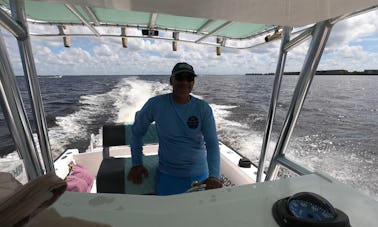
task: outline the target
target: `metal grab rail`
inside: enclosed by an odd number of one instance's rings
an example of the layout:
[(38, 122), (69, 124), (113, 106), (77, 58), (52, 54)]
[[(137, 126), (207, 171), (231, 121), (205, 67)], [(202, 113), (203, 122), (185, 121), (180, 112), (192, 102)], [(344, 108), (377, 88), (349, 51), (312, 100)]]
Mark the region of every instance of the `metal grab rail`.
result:
[(279, 156), (278, 156), (276, 160), (278, 164), (292, 171), (297, 174), (301, 175), (305, 175), (310, 174), (313, 172), (296, 163), (288, 159), (283, 154)]
[(0, 8), (0, 24), (16, 37), (17, 39), (21, 40), (27, 37), (27, 34), (24, 28), (22, 27), (7, 14), (4, 10)]
[(333, 25), (332, 25), (329, 20), (320, 22), (315, 25), (312, 36), (313, 36), (304, 64), (299, 77), (287, 115), (272, 157), (266, 176), (265, 180), (272, 180), (275, 176), (277, 172), (277, 159), (283, 155), (287, 147), (290, 138), (307, 94), (314, 76), (321, 57), (326, 44)]
[[(30, 37), (29, 36), (22, 40), (18, 40), (18, 44), (22, 61), (24, 73), (27, 80), (28, 87), (31, 104), (32, 104), (33, 114), (36, 123), (36, 127), (39, 143), (44, 165), (46, 172), (53, 172), (55, 171), (49, 142), (47, 126), (41, 95), (40, 88), (38, 80), (30, 41)], [(11, 10), (13, 18), (21, 24), (27, 32), (27, 25), (25, 11), (24, 1), (18, 0), (10, 1)]]
[(14, 74), (11, 66), (1, 31), (0, 32), (0, 78), (1, 106), (10, 131), (18, 152), (24, 162), (28, 179), (32, 180), (44, 174), (37, 155), (35, 146), (31, 130), (18, 88), (17, 87)]
[(273, 121), (275, 117), (276, 108), (282, 79), (286, 60), (287, 52), (284, 48), (290, 40), (290, 33), (292, 28), (288, 27), (285, 27), (283, 33), (280, 50), (275, 76), (272, 93), (267, 119), (265, 130), (259, 162), (258, 169), (256, 176), (256, 182), (261, 182), (262, 174), (264, 167), (266, 152), (267, 151), (273, 125)]

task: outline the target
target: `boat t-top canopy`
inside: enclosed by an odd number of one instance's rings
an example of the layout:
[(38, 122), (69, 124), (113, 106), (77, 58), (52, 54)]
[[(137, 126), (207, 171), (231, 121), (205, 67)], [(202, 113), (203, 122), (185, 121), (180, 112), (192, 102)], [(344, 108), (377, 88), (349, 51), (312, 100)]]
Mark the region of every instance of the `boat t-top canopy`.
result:
[[(192, 17), (200, 20), (206, 18), (216, 20), (223, 20), (237, 22), (245, 22), (259, 24), (267, 24), (283, 26), (302, 26), (340, 16), (371, 7), (378, 4), (377, 0), (295, 0), (235, 0), (231, 1), (223, 0), (156, 0), (152, 1), (146, 0), (45, 0), (33, 1), (25, 0), (26, 11), (29, 17), (36, 20), (51, 22), (76, 23), (80, 21), (64, 6), (69, 5), (74, 7), (85, 16), (85, 18), (92, 22), (91, 15), (85, 15), (84, 11), (90, 10), (97, 18), (99, 23), (115, 23), (121, 25), (125, 25), (129, 23), (133, 23), (141, 25), (148, 23), (152, 14), (178, 16), (170, 19), (179, 19), (178, 21), (166, 21), (166, 16), (159, 22), (163, 25), (173, 25), (173, 28), (180, 28), (180, 19), (189, 19), (184, 17)], [(8, 0), (0, 0), (6, 5)]]
[[(30, 22), (38, 24), (47, 24), (59, 26), (59, 34), (51, 34), (31, 33), (31, 35), (48, 36), (76, 36), (80, 35), (91, 36), (111, 36), (139, 38), (151, 37), (163, 39), (192, 42), (221, 46), (234, 47), (226, 44), (227, 40), (251, 39), (269, 32), (275, 31), (284, 26), (297, 27), (311, 24), (333, 18), (344, 17), (369, 8), (373, 8), (378, 4), (378, 0), (323, 0), (319, 1), (307, 0), (236, 0), (232, 1), (222, 0), (157, 0), (153, 1), (143, 0), (59, 0), (33, 1), (25, 0), (26, 19)], [(122, 27), (118, 35), (101, 34), (97, 26), (109, 26)], [(69, 32), (68, 25), (86, 25), (92, 33), (80, 34)], [(179, 39), (179, 32), (191, 33), (197, 35), (193, 40)], [(141, 35), (129, 34), (126, 28), (137, 28), (143, 31)], [(12, 1), (0, 0), (0, 4), (10, 12)], [(172, 36), (168, 38), (157, 35), (159, 30), (173, 32)], [(208, 37), (216, 37), (216, 40), (208, 41)], [(246, 46), (242, 48), (249, 48), (254, 46)]]

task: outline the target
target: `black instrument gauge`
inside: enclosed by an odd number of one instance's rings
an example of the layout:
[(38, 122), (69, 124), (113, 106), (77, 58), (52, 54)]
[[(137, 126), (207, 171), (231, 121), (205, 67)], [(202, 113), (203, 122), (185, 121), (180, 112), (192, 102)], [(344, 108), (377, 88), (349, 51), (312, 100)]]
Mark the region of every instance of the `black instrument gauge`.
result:
[(294, 199), (289, 201), (288, 205), (288, 209), (290, 210), (294, 217), (309, 221), (329, 221), (334, 219), (335, 215), (330, 211), (328, 207), (322, 207), (321, 205), (304, 200)]
[(350, 227), (349, 219), (347, 215), (343, 212), (333, 207), (329, 201), (317, 194), (309, 192), (301, 192), (288, 197), (276, 201), (272, 208), (272, 213), (274, 218), (278, 224), (282, 227), (329, 227)]

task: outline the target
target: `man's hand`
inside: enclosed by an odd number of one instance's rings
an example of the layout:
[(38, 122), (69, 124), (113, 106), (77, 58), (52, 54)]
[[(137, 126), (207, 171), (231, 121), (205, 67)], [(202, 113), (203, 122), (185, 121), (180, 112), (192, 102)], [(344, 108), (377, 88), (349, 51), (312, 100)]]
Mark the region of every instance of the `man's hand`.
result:
[(138, 165), (140, 166), (135, 166), (131, 168), (128, 174), (128, 180), (133, 182), (135, 184), (141, 184), (143, 181), (143, 175), (145, 178), (148, 177), (148, 170), (142, 165)]
[(219, 188), (222, 188), (223, 186), (223, 185), (217, 178), (213, 177), (210, 177), (205, 180), (201, 182), (193, 184), (193, 186), (200, 186), (202, 184), (206, 184), (206, 185), (205, 189), (208, 190)]
[(210, 177), (208, 178), (201, 183), (206, 184), (206, 188), (204, 189), (209, 190), (218, 188), (222, 188), (223, 186), (223, 185), (220, 181), (220, 180), (214, 177)]

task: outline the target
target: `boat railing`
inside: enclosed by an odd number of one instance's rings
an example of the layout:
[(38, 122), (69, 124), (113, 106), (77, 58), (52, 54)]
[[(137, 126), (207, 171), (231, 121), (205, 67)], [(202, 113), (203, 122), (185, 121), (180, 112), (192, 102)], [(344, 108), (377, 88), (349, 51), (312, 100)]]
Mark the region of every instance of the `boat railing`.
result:
[[(333, 26), (331, 19), (315, 24), (314, 28), (311, 33), (312, 34), (312, 38), (296, 87), (294, 91), (289, 109), (282, 128), (266, 174), (265, 180), (272, 180), (276, 178), (278, 171), (278, 164), (282, 165), (291, 170), (300, 174), (304, 174), (309, 172), (299, 165), (285, 158), (284, 154), (287, 147), (303, 105), (324, 49)], [(257, 183), (261, 181), (261, 175), (264, 165), (265, 156), (272, 128), (281, 80), (284, 69), (287, 51), (292, 48), (285, 48), (286, 44), (289, 43), (290, 28), (284, 28), (284, 35), (282, 38), (279, 60), (277, 66), (276, 77), (272, 94), (270, 108), (268, 113), (268, 117), (261, 154), (258, 173), (256, 179)], [(295, 43), (306, 40), (308, 31), (305, 31)]]
[(277, 157), (276, 162), (277, 160), (277, 165), (278, 165), (282, 166), (295, 173), (299, 175), (305, 175), (313, 173), (313, 172), (293, 161), (289, 159), (287, 159), (284, 155), (280, 155), (282, 156)]
[(8, 127), (16, 146), (19, 155), (25, 163), (26, 172), (29, 180), (34, 179), (43, 174), (42, 166), (37, 154), (37, 150), (32, 136), (31, 129), (18, 87), (16, 83), (14, 74), (10, 64), (9, 57), (3, 36), (0, 31), (0, 75), (1, 105), (4, 116), (7, 121)]
[(7, 52), (5, 43), (0, 33), (0, 56), (1, 60), (0, 71), (1, 95), (1, 105), (18, 152), (20, 157), (24, 160), (27, 176), (31, 180), (43, 175), (46, 172), (54, 172), (54, 168), (48, 136), (46, 120), (43, 108), (41, 94), (32, 53), (30, 38), (28, 33), (25, 10), (25, 6), (23, 1), (10, 1), (11, 14), (13, 18), (9, 17), (2, 10), (0, 14), (0, 22), (14, 34), (18, 41), (19, 48), (25, 76), (27, 80), (30, 98), (39, 141), (39, 146), (42, 156), (42, 161), (37, 152), (37, 147), (32, 135), (32, 131), (20, 93), (16, 83), (14, 75)]

